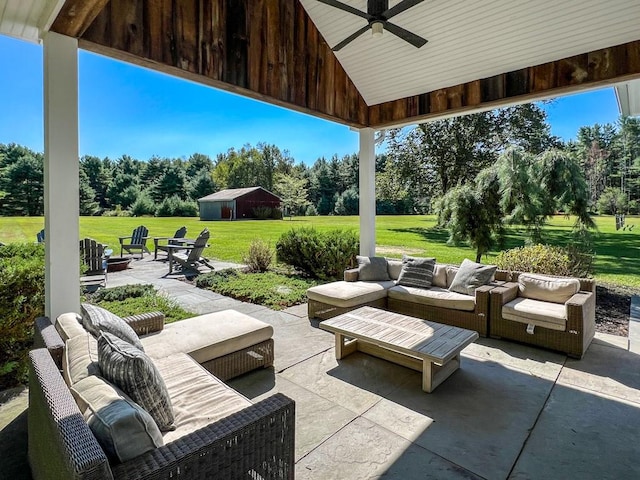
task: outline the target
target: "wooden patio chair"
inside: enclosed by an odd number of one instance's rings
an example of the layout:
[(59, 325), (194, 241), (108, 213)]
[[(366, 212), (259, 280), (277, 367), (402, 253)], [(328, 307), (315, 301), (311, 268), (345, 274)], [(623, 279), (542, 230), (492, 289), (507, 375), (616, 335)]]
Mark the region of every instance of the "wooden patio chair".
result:
[[(121, 247), (120, 254), (121, 258), (124, 249), (128, 254), (133, 254), (133, 251), (140, 251), (140, 258), (143, 258), (144, 253), (150, 253), (146, 245), (148, 230), (145, 226), (141, 225), (134, 229), (131, 236), (119, 237), (120, 247)], [(128, 239), (128, 243), (124, 242)]]
[[(154, 260), (158, 259), (157, 258), (158, 251), (165, 251), (168, 256), (169, 250), (168, 245), (183, 245), (186, 243), (181, 239), (184, 239), (187, 232), (187, 227), (183, 226), (175, 232), (173, 237), (153, 237), (154, 245)], [(162, 241), (166, 241), (166, 244), (161, 244)]]
[(106, 286), (107, 276), (107, 262), (104, 245), (91, 238), (84, 238), (79, 242), (80, 250), (80, 261), (87, 267), (87, 271), (83, 273), (80, 279), (80, 283), (82, 287), (97, 286)]
[[(198, 266), (203, 265), (213, 269), (213, 267), (206, 258), (202, 257), (202, 252), (207, 246), (210, 235), (208, 229), (204, 229), (199, 235), (193, 244), (187, 245), (168, 245), (169, 271), (172, 275), (175, 263), (182, 272), (199, 273)], [(181, 253), (177, 251), (183, 249), (188, 251), (185, 253)]]

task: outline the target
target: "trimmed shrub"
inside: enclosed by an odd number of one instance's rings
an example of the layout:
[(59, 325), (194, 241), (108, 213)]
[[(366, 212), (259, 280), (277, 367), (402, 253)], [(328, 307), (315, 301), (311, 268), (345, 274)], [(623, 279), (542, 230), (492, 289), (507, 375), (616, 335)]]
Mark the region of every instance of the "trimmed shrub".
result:
[(33, 325), (36, 318), (44, 314), (45, 285), (44, 280), (44, 244), (9, 244), (0, 248), (0, 391), (27, 382), (28, 362), (28, 352), (33, 343)]
[(278, 261), (288, 264), (310, 276), (321, 279), (335, 279), (341, 277), (345, 269), (355, 265), (355, 258), (359, 250), (359, 238), (355, 232), (343, 230), (332, 230), (324, 232), (320, 232), (312, 228), (301, 228), (292, 230), (283, 234), (276, 243), (276, 252)]
[(152, 199), (145, 193), (141, 193), (131, 207), (130, 210), (131, 215), (138, 217), (148, 215), (155, 215), (156, 205)]
[(592, 255), (583, 252), (573, 247), (565, 248), (539, 244), (510, 249), (502, 252), (496, 257), (495, 263), (499, 268), (505, 270), (527, 272), (561, 276), (587, 277), (591, 273)]
[(198, 207), (196, 202), (183, 200), (176, 195), (166, 198), (165, 198), (158, 207), (156, 211), (156, 216), (161, 217), (193, 217), (198, 216)]
[(147, 284), (136, 284), (134, 285), (126, 285), (98, 290), (91, 297), (92, 301), (98, 303), (104, 301), (110, 302), (117, 301), (122, 301), (129, 298), (138, 298), (147, 295), (153, 295), (155, 291), (154, 286)]
[(253, 272), (263, 272), (268, 270), (273, 258), (273, 253), (269, 245), (261, 239), (254, 239), (249, 247), (248, 253), (243, 260), (247, 265), (249, 270)]

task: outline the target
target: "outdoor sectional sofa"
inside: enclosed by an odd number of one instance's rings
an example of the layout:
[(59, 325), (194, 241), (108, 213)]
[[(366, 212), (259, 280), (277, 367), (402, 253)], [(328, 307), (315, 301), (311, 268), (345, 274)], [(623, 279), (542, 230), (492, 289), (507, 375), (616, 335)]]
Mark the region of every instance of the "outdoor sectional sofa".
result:
[[(425, 288), (396, 285), (402, 270), (403, 261), (387, 259), (389, 281), (363, 281), (359, 279), (359, 269), (349, 269), (344, 272), (344, 280), (313, 287), (307, 291), (308, 301), (308, 317), (324, 320), (366, 305), (476, 331), (482, 336), (487, 336), (489, 331), (489, 291), (505, 282), (492, 281), (474, 289), (471, 295), (448, 290), (454, 279), (459, 267), (445, 264), (435, 264), (432, 286)], [(497, 271), (496, 277), (506, 278), (507, 273)]]
[[(79, 315), (73, 313), (61, 315), (53, 325), (47, 317), (36, 320), (36, 348), (30, 352), (29, 406), (28, 413), (29, 457), (33, 478), (88, 479), (173, 478), (238, 478), (290, 479), (294, 477), (294, 401), (279, 393), (255, 404), (222, 382), (255, 368), (269, 367), (273, 362), (273, 330), (270, 325), (238, 312), (227, 310), (188, 319), (164, 326), (164, 315), (158, 312), (125, 318), (125, 322), (140, 336), (139, 340), (165, 384), (173, 409), (173, 425), (154, 435), (155, 425), (144, 424), (142, 432), (128, 433), (131, 425), (142, 422), (146, 418), (138, 405), (102, 377), (96, 357), (114, 336), (102, 332), (97, 340), (84, 329)], [(125, 409), (138, 407), (123, 420), (107, 425), (106, 430), (123, 438), (105, 441), (100, 434), (113, 411), (126, 403)], [(128, 448), (139, 449), (145, 442), (153, 444), (147, 450), (130, 458), (126, 457)]]
[(449, 291), (459, 266), (435, 264), (431, 286), (423, 288), (409, 287), (396, 284), (402, 269), (402, 261), (387, 259), (389, 280), (377, 281), (362, 281), (359, 276), (360, 269), (349, 269), (344, 272), (344, 280), (313, 287), (307, 291), (309, 317), (324, 320), (366, 305), (450, 325), (477, 331), (481, 336), (506, 339), (563, 352), (572, 357), (582, 358), (595, 335), (595, 281), (591, 279), (548, 276), (496, 269), (494, 276), (489, 282), (474, 289), (472, 294), (463, 294)]

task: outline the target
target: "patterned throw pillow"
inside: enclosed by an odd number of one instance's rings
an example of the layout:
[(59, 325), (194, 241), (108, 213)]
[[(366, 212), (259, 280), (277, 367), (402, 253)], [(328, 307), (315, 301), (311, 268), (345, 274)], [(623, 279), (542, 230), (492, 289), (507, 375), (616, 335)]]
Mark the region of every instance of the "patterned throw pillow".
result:
[(174, 416), (170, 398), (165, 384), (159, 372), (149, 357), (141, 351), (130, 344), (107, 332), (102, 332), (98, 340), (98, 362), (104, 378), (113, 383), (127, 394), (151, 415), (161, 431), (173, 430)]
[(94, 337), (98, 338), (101, 332), (107, 332), (125, 341), (143, 351), (143, 346), (134, 330), (121, 318), (105, 309), (95, 305), (84, 303), (81, 305), (82, 317), (82, 322), (84, 326)]
[(432, 284), (433, 276), (436, 260), (435, 258), (420, 258), (403, 255), (403, 263), (401, 272), (398, 278), (397, 285), (420, 288), (429, 288)]
[(484, 265), (465, 259), (460, 266), (449, 288), (450, 291), (468, 295), (475, 295), (476, 288), (489, 283), (494, 277), (498, 266), (492, 265)]
[(358, 268), (358, 280), (363, 281), (386, 281), (391, 280), (388, 273), (387, 260), (383, 257), (375, 257), (357, 256)]

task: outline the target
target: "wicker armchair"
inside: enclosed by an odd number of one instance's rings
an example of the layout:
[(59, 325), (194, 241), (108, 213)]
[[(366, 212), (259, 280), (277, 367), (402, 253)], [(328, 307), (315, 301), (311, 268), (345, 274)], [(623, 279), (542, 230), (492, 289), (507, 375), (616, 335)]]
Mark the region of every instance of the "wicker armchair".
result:
[[(527, 324), (521, 322), (505, 319), (502, 314), (502, 309), (504, 305), (518, 298), (520, 290), (518, 283), (509, 282), (490, 291), (490, 336), (494, 338), (503, 338), (562, 352), (572, 357), (580, 359), (585, 353), (595, 334), (595, 309), (596, 297), (594, 280), (580, 278), (580, 290), (565, 303), (566, 313), (566, 324), (563, 330), (535, 326), (532, 333), (527, 333)], [(510, 278), (516, 282), (520, 272), (513, 272)]]

